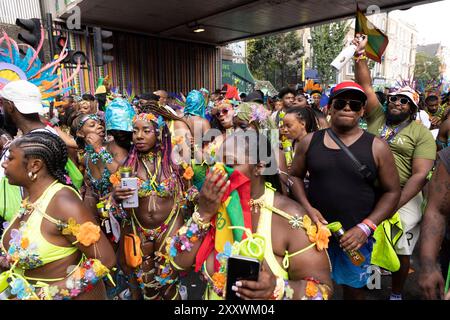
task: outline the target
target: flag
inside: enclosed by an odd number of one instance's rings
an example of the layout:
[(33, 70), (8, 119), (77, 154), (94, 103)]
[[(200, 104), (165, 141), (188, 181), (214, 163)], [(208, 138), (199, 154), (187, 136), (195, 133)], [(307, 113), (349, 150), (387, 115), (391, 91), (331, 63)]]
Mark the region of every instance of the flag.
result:
[(389, 42), (388, 37), (371, 23), (357, 5), (356, 19), (355, 26), (355, 34), (360, 33), (364, 34), (368, 36), (368, 43), (366, 46), (366, 56), (371, 59), (381, 64), (381, 58)]
[[(250, 200), (250, 180), (240, 172), (226, 166), (224, 167), (229, 177), (230, 184), (222, 199), (222, 203), (216, 216), (212, 222), (213, 226), (205, 237), (200, 247), (196, 257), (196, 262), (195, 271), (198, 272), (204, 262), (213, 250), (216, 255), (223, 251), (225, 245), (228, 241), (231, 245), (236, 241), (240, 241), (246, 238), (245, 234), (242, 230), (236, 229), (229, 229), (228, 226), (238, 226), (250, 229), (252, 228), (250, 208), (249, 204)], [(220, 265), (216, 258), (214, 261), (214, 268), (217, 272)]]

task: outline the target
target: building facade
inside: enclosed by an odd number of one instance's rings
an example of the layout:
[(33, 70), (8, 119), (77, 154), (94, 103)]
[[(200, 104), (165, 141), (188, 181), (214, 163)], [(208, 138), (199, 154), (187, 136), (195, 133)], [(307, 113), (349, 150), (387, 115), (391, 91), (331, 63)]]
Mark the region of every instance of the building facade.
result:
[[(389, 43), (380, 63), (370, 62), (372, 79), (375, 87), (394, 86), (403, 79), (409, 79), (413, 77), (417, 44), (417, 32), (413, 26), (394, 17), (392, 17), (387, 13), (382, 13), (369, 16), (369, 19), (373, 24), (387, 35), (389, 39)], [(306, 70), (314, 70), (314, 53), (311, 44), (311, 28), (305, 28), (297, 31), (305, 51)], [(354, 80), (354, 64), (349, 61), (340, 71), (337, 75), (337, 82)], [(355, 19), (348, 19), (347, 23), (351, 26), (347, 34), (345, 41), (345, 45), (349, 45), (354, 37), (355, 31), (354, 27), (355, 23)]]
[[(46, 17), (46, 13), (51, 13), (53, 19), (54, 35), (66, 36), (69, 41), (69, 49), (82, 51), (87, 56), (87, 62), (82, 68), (78, 76), (69, 84), (76, 94), (94, 93), (99, 78), (109, 75), (112, 81), (112, 87), (120, 93), (131, 90), (137, 93), (148, 92), (163, 89), (175, 94), (182, 92), (186, 94), (191, 90), (204, 87), (212, 91), (221, 86), (221, 52), (216, 46), (153, 37), (148, 35), (111, 30), (106, 26), (99, 26), (106, 30), (113, 31), (113, 37), (106, 42), (113, 43), (114, 47), (108, 54), (114, 56), (114, 61), (101, 67), (95, 66), (92, 27), (81, 25), (80, 29), (71, 29), (78, 33), (57, 30), (70, 28), (66, 20), (75, 19), (77, 5), (82, 0), (0, 0), (0, 27), (8, 32), (11, 37), (17, 40), (17, 34), (23, 30), (14, 25), (17, 18), (38, 18), (42, 20), (42, 16)], [(67, 78), (73, 71), (73, 66), (64, 64), (60, 70), (62, 78)], [(49, 42), (45, 41), (44, 46), (47, 62), (50, 57)], [(46, 31), (45, 36), (47, 41), (49, 36)]]

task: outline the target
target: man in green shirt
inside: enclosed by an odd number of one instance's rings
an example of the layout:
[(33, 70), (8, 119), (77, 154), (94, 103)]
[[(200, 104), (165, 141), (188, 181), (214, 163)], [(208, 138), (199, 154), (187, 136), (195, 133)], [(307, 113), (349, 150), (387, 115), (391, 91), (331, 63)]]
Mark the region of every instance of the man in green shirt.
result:
[(444, 119), (446, 113), (447, 107), (446, 103), (441, 105), (441, 103), (440, 98), (438, 94), (434, 93), (429, 93), (425, 100), (426, 111), (430, 118), (431, 124), (431, 130), (436, 129), (438, 129)]
[(436, 155), (436, 144), (430, 131), (422, 125), (417, 123), (414, 118), (418, 110), (419, 95), (415, 90), (406, 86), (388, 96), (388, 105), (385, 113), (372, 87), (372, 83), (364, 49), (367, 43), (367, 35), (362, 38), (354, 38), (353, 43), (358, 46), (355, 61), (355, 72), (356, 82), (362, 86), (367, 94), (366, 117), (369, 132), (379, 136), (387, 141), (394, 156), (395, 162), (400, 178), (400, 184), (402, 188), (401, 197), (397, 207), (403, 227), (403, 235), (395, 245), (395, 249), (401, 264), (399, 271), (393, 273), (391, 300), (400, 300), (402, 296), (402, 291), (408, 275), (410, 264), (410, 257), (418, 240), (420, 228), (419, 224), (422, 216), (421, 206), (423, 199), (421, 191), (426, 183), (426, 178), (433, 165)]

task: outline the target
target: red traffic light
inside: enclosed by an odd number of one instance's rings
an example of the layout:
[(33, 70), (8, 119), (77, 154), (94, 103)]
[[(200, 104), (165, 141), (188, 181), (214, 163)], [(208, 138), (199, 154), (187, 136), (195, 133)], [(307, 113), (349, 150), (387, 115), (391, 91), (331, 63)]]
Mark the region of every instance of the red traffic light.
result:
[(58, 47), (62, 49), (65, 45), (67, 41), (67, 38), (65, 37), (61, 37), (61, 36), (57, 38), (55, 42)]

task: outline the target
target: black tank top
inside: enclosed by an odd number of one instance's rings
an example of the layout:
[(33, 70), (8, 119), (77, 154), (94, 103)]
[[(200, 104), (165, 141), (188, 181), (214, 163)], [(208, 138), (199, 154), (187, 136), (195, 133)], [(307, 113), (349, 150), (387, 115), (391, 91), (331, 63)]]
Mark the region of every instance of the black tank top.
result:
[[(329, 148), (324, 145), (324, 136), (325, 130), (319, 130), (313, 136), (309, 148), (306, 154), (306, 166), (309, 173), (309, 186), (307, 192), (308, 200), (314, 208), (318, 209), (328, 222), (340, 221), (346, 231), (359, 223), (370, 214), (375, 206), (378, 199), (377, 192), (373, 181), (368, 182), (360, 176), (350, 158), (340, 149), (335, 150)], [(372, 151), (372, 145), (375, 136), (365, 131), (360, 138), (349, 147), (350, 150), (359, 161), (361, 163), (366, 165), (372, 172), (375, 181), (377, 174), (377, 170)]]

